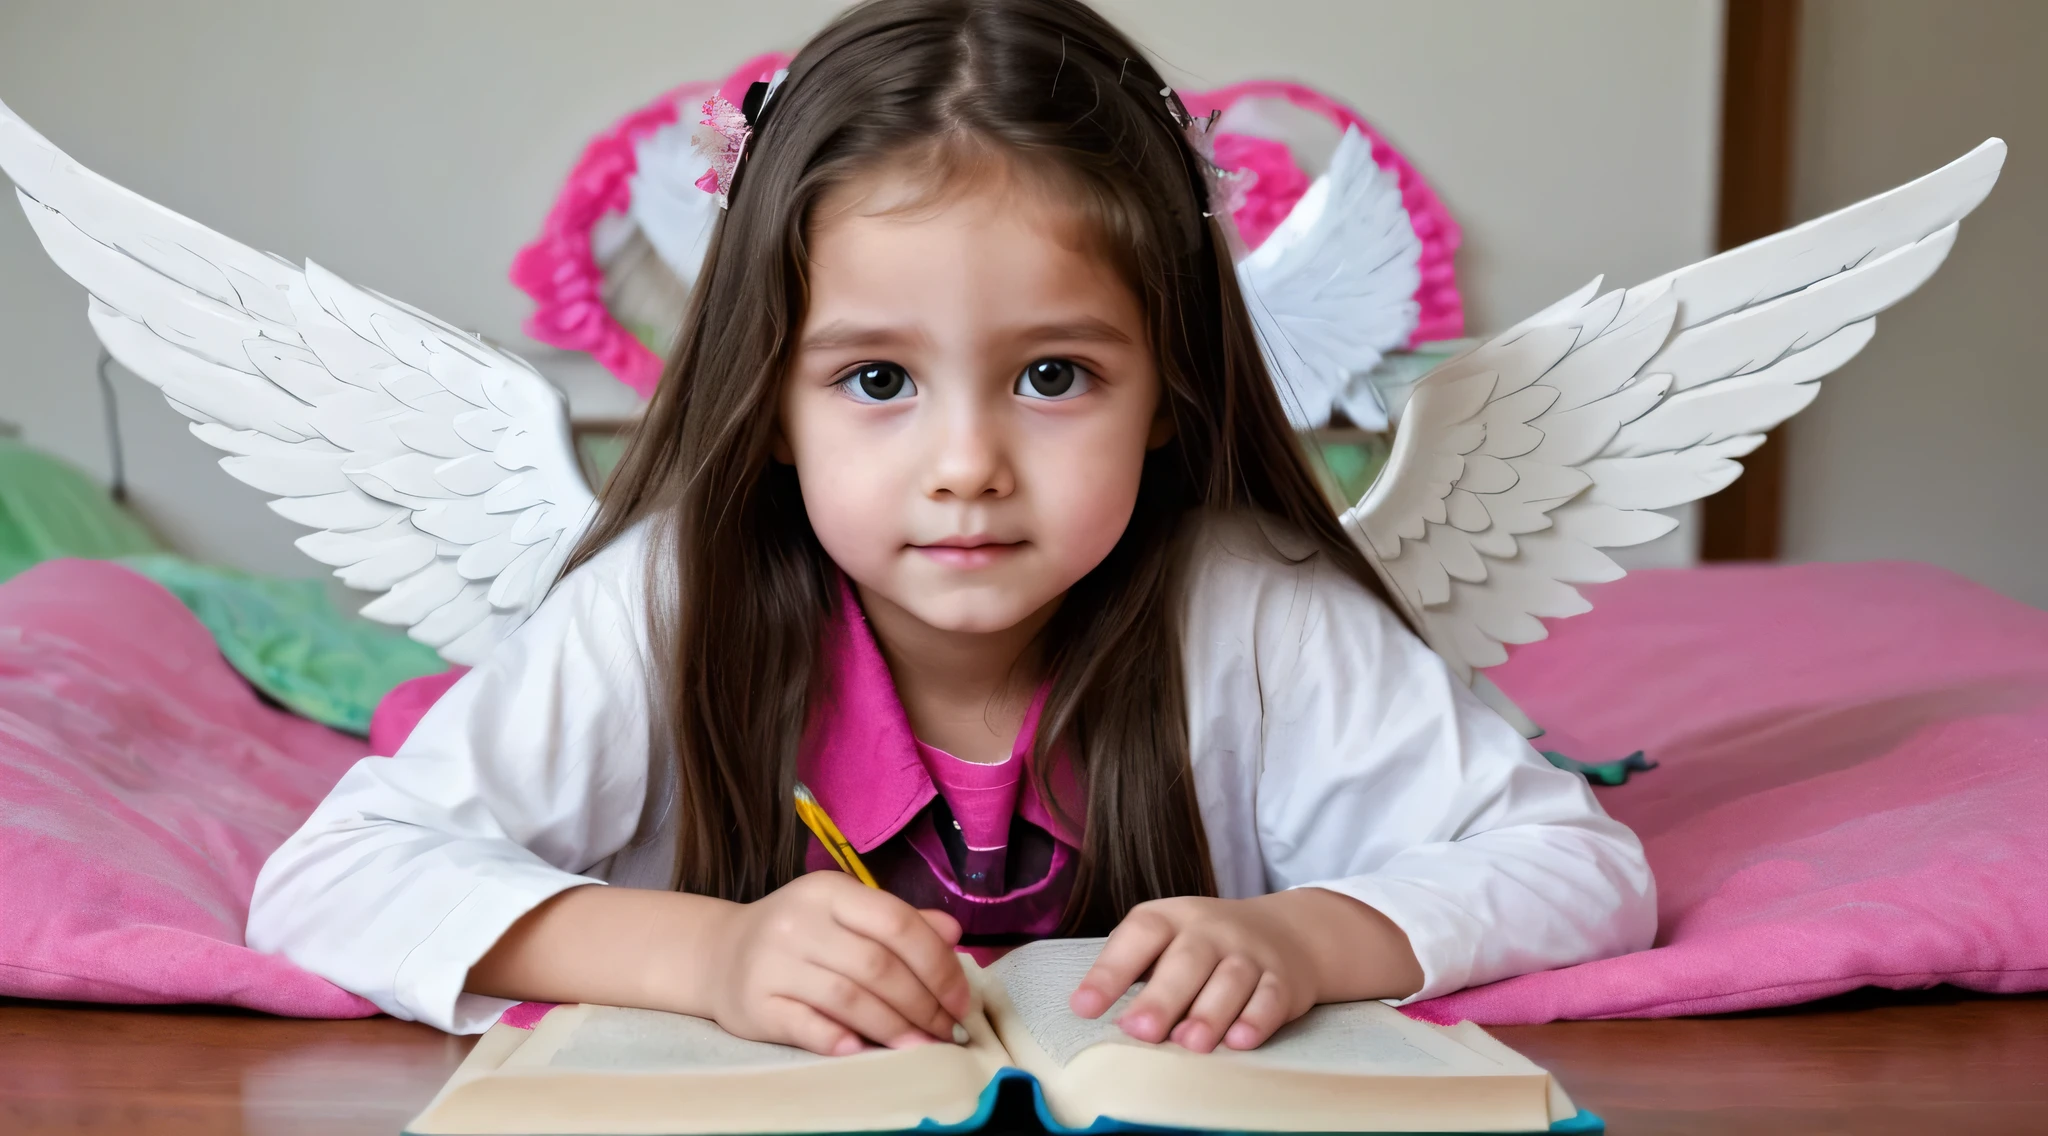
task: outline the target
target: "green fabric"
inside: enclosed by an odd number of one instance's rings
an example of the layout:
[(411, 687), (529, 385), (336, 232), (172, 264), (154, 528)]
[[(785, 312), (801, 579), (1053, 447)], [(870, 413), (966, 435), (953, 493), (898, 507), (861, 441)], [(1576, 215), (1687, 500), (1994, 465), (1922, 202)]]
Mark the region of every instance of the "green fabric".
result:
[(1624, 758), (1613, 761), (1597, 763), (1580, 762), (1557, 752), (1544, 750), (1542, 754), (1553, 766), (1580, 774), (1597, 784), (1611, 787), (1626, 783), (1632, 773), (1648, 771), (1657, 767), (1657, 763), (1647, 760), (1641, 750)]
[(1308, 437), (1312, 466), (1333, 504), (1341, 513), (1362, 499), (1383, 466), (1391, 447), (1383, 435), (1356, 435), (1339, 440), (1312, 432)]
[[(1332, 504), (1341, 512), (1362, 500), (1383, 468), (1391, 452), (1392, 432), (1369, 432), (1352, 429), (1309, 430), (1305, 436), (1311, 464)], [(1444, 340), (1417, 344), (1411, 349), (1387, 353), (1367, 377), (1384, 404), (1398, 411), (1405, 403), (1414, 385), (1430, 371), (1475, 343), (1470, 340)]]
[(400, 682), (447, 669), (437, 652), (395, 630), (336, 610), (322, 581), (268, 578), (160, 554), (124, 557), (119, 562), (159, 583), (178, 597), (209, 630), (228, 662), (259, 690), (296, 714), (351, 733), (367, 734), (372, 713), (380, 699)]
[(157, 582), (178, 597), (209, 630), (227, 661), (253, 685), (290, 711), (333, 727), (364, 735), (377, 702), (400, 681), (446, 669), (436, 652), (394, 630), (336, 610), (322, 581), (268, 578), (196, 563), (165, 552), (144, 527), (86, 475), (69, 464), (8, 438), (0, 438), (0, 582), (44, 560), (68, 557), (113, 559)]
[(628, 445), (629, 437), (623, 433), (618, 434), (591, 432), (579, 436), (577, 440), (578, 453), (591, 484), (602, 486), (620, 462)]
[(44, 560), (68, 556), (106, 558), (158, 552), (162, 548), (143, 526), (108, 496), (107, 492), (70, 464), (9, 438), (0, 438), (0, 581)]

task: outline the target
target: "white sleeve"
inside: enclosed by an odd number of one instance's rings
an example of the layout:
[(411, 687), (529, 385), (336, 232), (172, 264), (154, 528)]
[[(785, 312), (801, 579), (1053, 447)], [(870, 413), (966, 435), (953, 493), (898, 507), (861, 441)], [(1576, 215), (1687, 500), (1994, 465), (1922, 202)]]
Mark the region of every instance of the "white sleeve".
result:
[(1374, 597), (1318, 556), (1295, 565), (1273, 560), (1237, 602), (1252, 602), (1263, 720), (1256, 794), (1257, 834), (1269, 889), (1317, 886), (1356, 898), (1383, 913), (1406, 933), (1424, 972), (1424, 986), (1408, 1000), (1433, 997), (1469, 986), (1649, 947), (1656, 929), (1654, 883), (1637, 836), (1602, 811), (1583, 776), (1555, 768), (1453, 676), (1446, 664)]
[(636, 529), (566, 578), (530, 618), (435, 704), (394, 757), (365, 757), (346, 773), (297, 833), (276, 850), (257, 877), (246, 938), (252, 949), (278, 953), (401, 1018), (424, 1021), (451, 1033), (475, 1033), (487, 1028), (511, 1002), (461, 992), (469, 969), (519, 917), (561, 890), (602, 880), (584, 874), (628, 843), (639, 824), (648, 778), (649, 747), (644, 616), (644, 541)]

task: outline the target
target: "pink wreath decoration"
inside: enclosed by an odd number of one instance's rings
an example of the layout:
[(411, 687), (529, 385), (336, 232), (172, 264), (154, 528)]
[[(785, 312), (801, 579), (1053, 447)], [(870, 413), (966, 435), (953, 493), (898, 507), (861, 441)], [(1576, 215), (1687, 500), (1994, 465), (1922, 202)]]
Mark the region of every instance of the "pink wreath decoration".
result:
[(677, 119), (684, 109), (695, 109), (713, 90), (737, 104), (752, 82), (767, 78), (789, 61), (785, 53), (766, 53), (747, 60), (720, 84), (697, 82), (680, 85), (626, 116), (587, 144), (545, 219), (540, 235), (517, 252), (510, 271), (511, 281), (534, 299), (537, 306), (522, 328), (536, 340), (559, 348), (587, 352), (642, 397), (651, 396), (661, 373), (663, 360), (614, 318), (603, 302), (603, 274), (590, 246), (593, 226), (607, 213), (626, 213), (630, 198), (630, 180), (638, 168), (634, 144)]
[[(1456, 280), (1454, 257), (1463, 237), (1460, 229), (1422, 175), (1355, 110), (1304, 85), (1281, 81), (1248, 81), (1208, 92), (1179, 92), (1189, 112), (1198, 117), (1227, 109), (1245, 97), (1275, 97), (1324, 116), (1341, 127), (1354, 126), (1371, 142), (1372, 157), (1381, 168), (1395, 173), (1412, 226), (1421, 246), (1417, 298), (1421, 314), (1408, 344), (1461, 337), (1464, 324), (1462, 298)], [(1309, 185), (1283, 145), (1268, 140), (1221, 132), (1216, 139), (1217, 163), (1234, 169), (1240, 160), (1259, 173), (1244, 206), (1232, 215), (1248, 245), (1255, 248), (1285, 216)]]
[[(510, 274), (513, 283), (533, 298), (537, 306), (523, 328), (534, 339), (559, 348), (587, 352), (643, 398), (653, 394), (663, 361), (615, 318), (603, 303), (604, 276), (592, 250), (591, 230), (606, 213), (627, 213), (638, 142), (695, 108), (713, 91), (738, 104), (750, 83), (769, 78), (791, 58), (784, 53), (766, 53), (748, 60), (718, 85), (701, 82), (680, 85), (620, 120), (586, 146), (545, 219), (540, 235), (516, 254)], [(1354, 126), (1370, 141), (1376, 164), (1395, 173), (1420, 249), (1419, 321), (1408, 343), (1456, 338), (1463, 334), (1463, 309), (1453, 261), (1461, 240), (1461, 230), (1420, 173), (1352, 108), (1300, 84), (1278, 81), (1249, 81), (1210, 92), (1180, 92), (1184, 105), (1196, 116), (1224, 110), (1247, 97), (1276, 97), (1323, 116), (1341, 127)], [(1249, 135), (1221, 132), (1215, 138), (1215, 160), (1226, 169), (1249, 169), (1257, 175), (1233, 217), (1248, 246), (1255, 249), (1286, 216), (1311, 183), (1283, 143)]]
[(1248, 251), (1259, 247), (1284, 219), (1311, 184), (1285, 144), (1275, 140), (1220, 130), (1214, 137), (1213, 156), (1218, 165), (1228, 170), (1249, 171), (1255, 176), (1244, 194), (1244, 202), (1231, 215)]

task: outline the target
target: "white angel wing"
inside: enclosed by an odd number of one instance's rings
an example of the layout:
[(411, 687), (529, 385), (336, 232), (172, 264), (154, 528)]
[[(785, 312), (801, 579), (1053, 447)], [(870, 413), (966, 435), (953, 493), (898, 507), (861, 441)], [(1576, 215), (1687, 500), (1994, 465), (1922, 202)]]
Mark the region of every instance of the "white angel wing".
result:
[(629, 213), (687, 292), (700, 273), (718, 211), (717, 197), (700, 189), (694, 182), (704, 171), (707, 163), (692, 143), (691, 116), (686, 115), (649, 135), (635, 145), (636, 169), (629, 183), (630, 197)]
[[(1404, 344), (1417, 324), (1420, 244), (1413, 231), (1396, 180), (1373, 162), (1369, 141), (1354, 128), (1347, 128), (1324, 175), (1319, 177), (1265, 242), (1238, 264), (1238, 277), (1267, 361), (1293, 425), (1300, 430), (1323, 426), (1351, 376), (1371, 370), (1385, 353)], [(1356, 423), (1367, 429), (1384, 428), (1383, 419)]]
[(1386, 467), (1365, 499), (1343, 519), (1434, 647), (1465, 677), (1506, 660), (1505, 646), (1544, 638), (1542, 619), (1574, 615), (1590, 607), (1573, 585), (1617, 579), (1623, 571), (1598, 549), (1639, 544), (1667, 532), (1677, 523), (1655, 512), (1714, 493), (1741, 474), (1736, 459), (1760, 445), (1764, 432), (1806, 406), (1818, 394), (1818, 380), (1851, 358), (1872, 337), (1875, 315), (1917, 288), (1945, 259), (1961, 220), (1989, 193), (2001, 169), (2006, 146), (1994, 138), (1948, 166), (1882, 195), (1635, 287), (1596, 297), (1599, 281), (1429, 374), (1413, 392)]
[(362, 609), (366, 616), (401, 626), (455, 663), (474, 663), (521, 618), (548, 586), (596, 503), (574, 460), (563, 397), (523, 361), (394, 300), (355, 287), (310, 262), (303, 270), (273, 255), (256, 252), (105, 180), (71, 160), (0, 103), (0, 167), (12, 178), (28, 218), (53, 260), (90, 292), (89, 320), (114, 358), (162, 391), (201, 439), (232, 454), (220, 464), (237, 479), (277, 496), (273, 510), (316, 531), (296, 543), (352, 587), (385, 593)]

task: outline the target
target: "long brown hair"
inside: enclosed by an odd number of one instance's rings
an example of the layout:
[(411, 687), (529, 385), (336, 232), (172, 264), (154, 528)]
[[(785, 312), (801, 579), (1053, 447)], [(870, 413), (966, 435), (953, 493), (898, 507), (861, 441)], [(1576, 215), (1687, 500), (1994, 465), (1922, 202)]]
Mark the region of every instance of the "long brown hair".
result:
[(1158, 72), (1126, 38), (1080, 0), (872, 0), (845, 13), (803, 47), (755, 130), (665, 373), (571, 569), (644, 518), (659, 518), (652, 610), (657, 759), (671, 762), (678, 839), (675, 887), (742, 901), (761, 897), (802, 871), (803, 834), (790, 804), (799, 746), (814, 702), (820, 636), (836, 601), (835, 571), (805, 515), (795, 470), (772, 459), (778, 393), (806, 304), (806, 224), (824, 192), (882, 164), (950, 140), (999, 153), (1072, 189), (1144, 308), (1174, 436), (1146, 459), (1134, 514), (1114, 551), (1070, 591), (1042, 635), (1041, 654), (1052, 681), (1036, 743), (1040, 778), (1061, 753), (1085, 789), (1084, 846), (1064, 929), (1098, 933), (1145, 899), (1216, 891), (1192, 779), (1180, 644), (1184, 540), (1204, 510), (1260, 510), (1303, 534), (1343, 573), (1386, 599), (1376, 576), (1343, 533), (1291, 433), (1258, 349), (1222, 230), (1205, 215), (1207, 175)]

